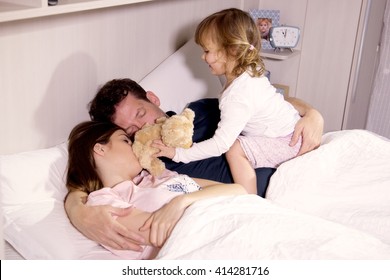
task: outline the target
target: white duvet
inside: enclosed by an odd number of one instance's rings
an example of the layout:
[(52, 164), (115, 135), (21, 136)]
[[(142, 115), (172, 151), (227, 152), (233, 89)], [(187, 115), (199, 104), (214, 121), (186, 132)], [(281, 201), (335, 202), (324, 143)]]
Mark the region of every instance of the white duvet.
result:
[(390, 259), (390, 142), (366, 131), (352, 130), (326, 134), (323, 138), (323, 145), (317, 150), (283, 164), (273, 176), (265, 199), (252, 195), (233, 197), (221, 197), (198, 202), (189, 208), (175, 228), (171, 236), (159, 253), (157, 259), (338, 259)]

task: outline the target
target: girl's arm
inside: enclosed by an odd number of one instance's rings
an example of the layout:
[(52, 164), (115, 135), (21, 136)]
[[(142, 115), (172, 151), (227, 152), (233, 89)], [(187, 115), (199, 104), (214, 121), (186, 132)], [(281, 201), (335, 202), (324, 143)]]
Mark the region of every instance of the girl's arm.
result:
[(244, 114), (249, 111), (247, 103), (236, 101), (231, 102), (227, 102), (223, 107), (220, 113), (220, 120), (212, 138), (195, 143), (189, 148), (174, 148), (166, 146), (161, 140), (155, 140), (152, 146), (160, 150), (160, 151), (153, 155), (159, 157), (167, 157), (172, 159), (173, 161), (187, 163), (198, 160), (202, 160), (207, 158), (219, 156), (228, 151), (243, 130), (250, 117), (250, 114)]
[[(100, 206), (86, 206), (87, 194), (78, 190), (73, 190), (67, 196), (65, 202), (65, 209), (72, 224), (82, 233), (88, 238), (97, 242), (115, 249), (128, 249), (138, 251), (143, 249), (137, 244), (144, 244), (145, 238), (136, 231), (131, 231), (121, 224), (118, 220), (124, 219), (132, 213), (136, 214), (135, 210), (131, 208), (126, 209), (113, 207), (108, 205)], [(118, 216), (118, 219), (112, 219), (112, 214)]]
[(182, 216), (186, 208), (195, 202), (206, 198), (210, 198), (225, 195), (238, 195), (247, 194), (246, 190), (241, 185), (235, 184), (225, 184), (208, 180), (200, 179), (194, 179), (202, 188), (202, 190), (178, 196), (174, 198), (168, 203), (158, 210), (154, 212), (146, 222), (140, 229), (142, 231), (150, 229), (150, 242), (157, 247), (161, 247), (169, 236), (176, 224)]

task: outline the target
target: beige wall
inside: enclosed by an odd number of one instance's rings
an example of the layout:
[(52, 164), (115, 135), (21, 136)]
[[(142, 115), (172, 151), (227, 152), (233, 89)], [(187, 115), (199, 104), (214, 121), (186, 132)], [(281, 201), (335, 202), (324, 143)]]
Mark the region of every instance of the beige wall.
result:
[[(318, 2), (314, 0), (295, 0), (292, 7), (285, 7), (285, 0), (231, 0), (227, 1), (213, 0), (158, 0), (96, 10), (0, 23), (0, 125), (1, 137), (0, 154), (6, 154), (51, 146), (64, 141), (71, 128), (77, 123), (88, 118), (86, 107), (100, 85), (112, 78), (127, 77), (139, 80), (161, 61), (172, 53), (193, 35), (197, 23), (208, 14), (229, 7), (237, 7), (246, 10), (254, 8), (281, 10), (281, 23), (300, 26), (302, 33), (297, 49), (301, 51), (300, 55), (284, 61), (266, 60), (267, 69), (271, 71), (271, 82), (288, 85), (290, 96), (296, 96), (310, 103), (324, 115), (326, 124), (326, 131), (341, 129), (349, 79), (350, 62), (340, 64), (344, 59), (352, 60), (353, 47), (338, 47), (335, 53), (334, 43), (345, 45), (341, 40), (318, 39), (314, 24), (319, 22), (321, 26), (330, 26), (322, 22), (333, 21), (331, 8), (335, 7), (341, 13), (340, 2), (351, 18), (353, 14), (350, 5), (359, 1), (350, 0)], [(328, 34), (331, 39), (335, 36), (333, 28), (329, 27), (328, 33), (321, 31), (321, 38)], [(330, 54), (318, 56), (318, 50), (326, 48)], [(327, 9), (316, 9), (323, 4)], [(335, 69), (336, 64), (338, 72), (328, 70)], [(333, 42), (329, 47), (325, 42)], [(343, 68), (345, 75), (340, 74)]]
[(163, 1), (159, 0), (104, 9), (1, 23), (0, 28), (0, 121), (1, 140), (0, 154), (5, 154), (52, 146), (65, 140), (71, 128), (80, 121), (88, 118), (86, 106), (95, 93), (99, 85), (112, 78), (127, 77), (139, 80), (161, 61), (173, 52), (192, 36), (197, 23), (205, 16), (215, 11), (229, 7), (248, 8), (258, 1), (182, 0)]

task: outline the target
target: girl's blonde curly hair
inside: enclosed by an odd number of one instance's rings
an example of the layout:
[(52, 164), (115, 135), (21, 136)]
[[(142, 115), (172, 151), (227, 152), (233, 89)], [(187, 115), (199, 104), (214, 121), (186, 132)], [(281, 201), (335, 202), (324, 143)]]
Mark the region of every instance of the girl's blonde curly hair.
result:
[(200, 46), (205, 47), (205, 41), (210, 38), (219, 47), (221, 51), (225, 52), (228, 58), (236, 60), (236, 64), (232, 72), (233, 75), (237, 77), (247, 70), (251, 76), (258, 77), (263, 75), (265, 71), (265, 65), (259, 54), (261, 46), (260, 34), (255, 22), (248, 13), (236, 8), (230, 8), (215, 13), (205, 18), (197, 27), (195, 34), (195, 42)]

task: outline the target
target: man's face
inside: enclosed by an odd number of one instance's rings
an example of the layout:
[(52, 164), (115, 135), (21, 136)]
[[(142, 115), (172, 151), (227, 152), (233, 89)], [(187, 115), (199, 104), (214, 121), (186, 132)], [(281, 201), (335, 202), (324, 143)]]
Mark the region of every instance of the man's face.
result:
[(124, 129), (129, 135), (133, 135), (137, 131), (143, 127), (146, 123), (150, 124), (154, 124), (156, 119), (165, 116), (165, 113), (159, 108), (160, 102), (158, 98), (155, 94), (151, 92), (147, 92), (147, 96), (150, 102), (143, 100), (138, 99), (129, 94), (116, 106), (116, 111), (113, 117), (113, 122), (117, 125)]

